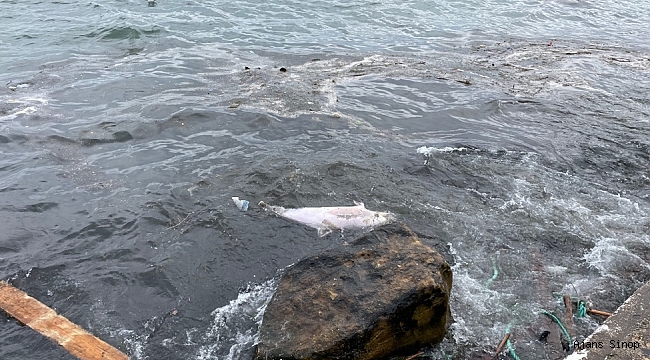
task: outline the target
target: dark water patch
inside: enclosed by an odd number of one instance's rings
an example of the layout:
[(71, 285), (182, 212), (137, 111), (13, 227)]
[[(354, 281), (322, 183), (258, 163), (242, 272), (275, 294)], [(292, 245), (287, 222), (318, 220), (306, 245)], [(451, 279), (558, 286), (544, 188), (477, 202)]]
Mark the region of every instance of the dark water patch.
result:
[(46, 137), (47, 140), (56, 143), (60, 143), (66, 145), (78, 144), (77, 143), (77, 141), (73, 139), (64, 136), (58, 135), (51, 135)]
[(162, 270), (158, 268), (154, 268), (147, 271), (139, 273), (137, 279), (140, 282), (146, 287), (159, 289), (162, 295), (173, 297), (180, 295), (178, 291), (173, 284), (169, 281), (167, 277)]
[(29, 136), (22, 134), (12, 134), (8, 136), (9, 142), (13, 142), (21, 145), (26, 143), (30, 141), (30, 140)]
[(158, 124), (159, 129), (161, 132), (171, 127), (176, 127), (188, 125), (198, 125), (202, 123), (215, 118), (215, 115), (219, 116), (211, 111), (200, 110), (186, 109), (174, 114), (167, 120)]
[(134, 219), (129, 220), (122, 217), (116, 217), (110, 216), (109, 218), (92, 221), (87, 225), (80, 229), (75, 231), (71, 231), (57, 241), (58, 246), (57, 252), (71, 259), (76, 259), (80, 262), (87, 261), (88, 258), (93, 258), (93, 253), (99, 249), (103, 250), (104, 254), (98, 257), (101, 260), (107, 260), (106, 254), (110, 254), (113, 251), (124, 246), (121, 242), (116, 243), (110, 240), (115, 237), (126, 238), (127, 241), (129, 235), (138, 229), (137, 221)]
[(627, 193), (647, 201), (649, 194), (647, 190), (650, 183), (650, 172), (648, 168), (650, 161), (648, 155), (633, 142), (622, 144), (612, 144), (605, 141), (598, 141), (579, 145), (580, 153), (573, 160), (571, 167), (578, 174), (597, 183), (606, 184), (607, 191), (616, 194)]
[(122, 142), (133, 140), (133, 136), (127, 131), (119, 131), (112, 134), (111, 133), (112, 139), (88, 138), (82, 138), (78, 141), (80, 141), (81, 145), (89, 147), (101, 144), (117, 143)]
[(186, 210), (182, 205), (171, 202), (165, 202), (157, 201), (155, 202), (149, 202), (145, 204), (146, 208), (155, 210), (156, 216), (150, 211), (145, 215), (143, 217), (154, 224), (163, 225), (169, 229), (175, 229), (182, 225), (190, 225), (186, 222), (193, 213)]
[[(129, 249), (120, 248), (116, 249), (110, 250), (104, 253), (93, 256), (86, 260), (82, 260), (77, 263), (81, 263), (87, 261), (108, 262), (112, 260), (120, 260), (136, 262), (139, 261), (146, 262), (145, 258), (137, 258), (136, 253), (138, 252), (133, 249)], [(133, 220), (134, 223), (137, 220)]]
[[(113, 231), (110, 231), (116, 228), (111, 224), (104, 221), (104, 225), (100, 225), (94, 222), (92, 222), (88, 225), (78, 231), (73, 232), (69, 234), (59, 241), (61, 243), (65, 243), (72, 239), (82, 238), (91, 238), (100, 242), (109, 239), (113, 233)], [(65, 250), (80, 253), (78, 252), (83, 252), (83, 248), (82, 251), (70, 250)]]
[[(27, 39), (36, 39), (39, 37), (36, 35), (35, 35), (24, 34), (20, 35), (15, 38), (16, 40)], [(32, 44), (31, 42), (30, 44)]]
[(129, 131), (123, 130), (113, 131), (119, 124), (112, 122), (102, 122), (91, 129), (83, 131), (80, 135), (79, 143), (84, 146), (90, 147), (95, 145), (104, 144), (117, 143), (129, 141), (134, 139), (133, 135)]
[[(142, 219), (150, 222), (154, 225), (165, 226), (169, 226), (170, 222), (167, 220), (162, 220), (152, 216), (143, 216)], [(156, 243), (154, 242), (150, 242), (152, 246), (156, 246)]]
[[(4, 237), (3, 245), (6, 246), (7, 251), (12, 251), (17, 254), (29, 248), (31, 242), (33, 242), (33, 236), (31, 232), (26, 229), (16, 226), (11, 229), (7, 231)], [(9, 266), (7, 268), (16, 271)]]
[[(13, 248), (15, 247), (6, 246), (2, 245), (4, 246), (0, 246), (0, 253), (14, 253), (19, 251), (19, 247)], [(4, 245), (9, 245), (7, 244), (6, 244)]]
[(41, 203), (32, 204), (19, 208), (13, 209), (13, 211), (22, 212), (29, 212), (42, 213), (49, 210), (54, 209), (58, 207), (58, 203), (52, 202), (43, 202)]
[(89, 37), (95, 38), (99, 38), (103, 40), (111, 40), (134, 39), (139, 39), (141, 36), (141, 32), (137, 29), (130, 27), (118, 27), (116, 28), (111, 28), (102, 30), (99, 32), (94, 32), (87, 35)]
[[(257, 197), (271, 204), (280, 204), (287, 207), (320, 206), (331, 206), (335, 203), (352, 204), (352, 200), (360, 200), (355, 196), (350, 197), (350, 192), (361, 189), (368, 191), (368, 182), (376, 180), (374, 175), (368, 178), (370, 171), (366, 166), (345, 162), (332, 162), (319, 165), (297, 167), (298, 164), (287, 163), (283, 164), (279, 163), (271, 168), (258, 168), (248, 172), (245, 176), (245, 186), (240, 187), (249, 194), (251, 189), (256, 189)], [(363, 182), (359, 183), (360, 178), (364, 178)]]
[(138, 28), (131, 26), (118, 26), (116, 27), (104, 28), (84, 35), (84, 37), (101, 39), (102, 41), (127, 40), (138, 40), (144, 37), (154, 37), (159, 35), (163, 30), (157, 28), (147, 29)]
[(127, 49), (125, 56), (131, 56), (138, 55), (144, 51), (145, 49), (141, 47), (133, 47), (135, 48), (131, 48)]

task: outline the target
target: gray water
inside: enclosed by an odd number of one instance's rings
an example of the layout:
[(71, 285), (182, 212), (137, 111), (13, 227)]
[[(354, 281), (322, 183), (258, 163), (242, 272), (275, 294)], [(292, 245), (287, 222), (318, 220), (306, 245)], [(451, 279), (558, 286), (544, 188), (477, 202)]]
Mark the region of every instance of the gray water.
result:
[[(454, 321), (444, 342), (425, 353), (435, 359), (473, 359), (492, 352), (510, 324), (514, 348), (522, 359), (558, 358), (563, 350), (536, 341), (542, 329), (557, 331), (539, 312), (543, 309), (561, 314), (563, 310), (558, 294), (566, 293), (611, 312), (650, 276), (650, 1), (406, 1), (402, 2), (312, 1), (156, 1), (53, 2), (0, 1), (0, 276), (136, 359), (245, 359), (250, 355), (263, 309), (283, 268), (304, 257), (343, 244), (358, 234), (348, 231), (318, 238), (315, 230), (268, 215), (253, 205), (260, 200), (287, 207), (350, 205), (360, 199), (372, 210), (390, 211), (448, 257), (455, 273), (451, 305)], [(1, 359), (73, 359), (55, 344), (1, 314), (0, 353)], [(585, 338), (602, 319), (576, 319), (575, 336)], [(241, 213), (229, 199), (234, 195), (251, 201), (251, 210)]]

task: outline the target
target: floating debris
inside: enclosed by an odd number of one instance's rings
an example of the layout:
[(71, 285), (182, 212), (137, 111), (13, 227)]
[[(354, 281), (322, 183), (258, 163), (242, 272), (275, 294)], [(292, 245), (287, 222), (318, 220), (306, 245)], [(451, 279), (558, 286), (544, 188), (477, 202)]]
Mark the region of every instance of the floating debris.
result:
[(236, 206), (242, 211), (247, 211), (248, 209), (249, 201), (241, 199), (238, 197), (232, 197), (232, 199)]

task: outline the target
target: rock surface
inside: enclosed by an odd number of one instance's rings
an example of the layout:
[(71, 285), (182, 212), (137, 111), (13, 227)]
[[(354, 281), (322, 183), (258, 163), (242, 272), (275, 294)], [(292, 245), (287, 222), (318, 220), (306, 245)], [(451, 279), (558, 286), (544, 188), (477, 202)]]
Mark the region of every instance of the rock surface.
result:
[(650, 282), (642, 286), (619, 307), (614, 314), (605, 321), (593, 334), (583, 341), (575, 342), (575, 351), (565, 360), (590, 360), (613, 359), (650, 359)]
[(381, 359), (396, 353), (413, 353), (423, 346), (441, 341), (444, 336), (450, 319), (449, 298), (452, 282), (452, 273), (450, 267), (439, 253), (420, 242), (417, 236), (404, 224), (389, 224), (376, 229), (345, 246), (303, 259), (286, 270), (275, 293), (265, 311), (254, 356), (255, 360), (292, 359), (348, 359), (360, 360)]

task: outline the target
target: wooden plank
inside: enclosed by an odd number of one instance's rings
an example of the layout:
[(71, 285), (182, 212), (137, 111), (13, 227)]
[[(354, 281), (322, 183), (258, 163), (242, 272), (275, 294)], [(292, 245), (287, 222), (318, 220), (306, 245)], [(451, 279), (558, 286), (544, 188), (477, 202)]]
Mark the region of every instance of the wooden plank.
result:
[(29, 327), (56, 342), (73, 355), (83, 360), (128, 360), (128, 356), (100, 339), (89, 333), (37, 300), (20, 290), (2, 281), (0, 285), (0, 307), (10, 315)]

